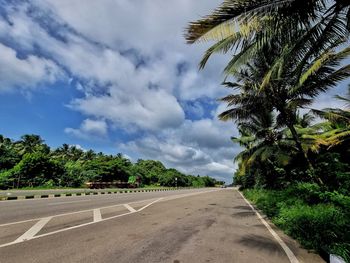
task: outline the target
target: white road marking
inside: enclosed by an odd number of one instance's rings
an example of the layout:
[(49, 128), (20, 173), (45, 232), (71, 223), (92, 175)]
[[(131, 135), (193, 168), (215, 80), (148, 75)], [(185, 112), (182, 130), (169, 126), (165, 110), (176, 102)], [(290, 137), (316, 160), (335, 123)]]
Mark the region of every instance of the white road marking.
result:
[(94, 209), (93, 212), (93, 222), (97, 222), (102, 221), (102, 218), (100, 209)]
[[(32, 219), (26, 220), (14, 222), (2, 224), (0, 224), (0, 227), (6, 226), (23, 223), (40, 220), (43, 218), (36, 218)], [(58, 217), (63, 216), (77, 214), (91, 211), (94, 209), (89, 209), (85, 210), (82, 210), (74, 212), (70, 212), (66, 213), (53, 215), (52, 217)], [(151, 198), (149, 199), (141, 200), (137, 201), (129, 202), (129, 204), (138, 203), (150, 200), (154, 200), (156, 198)], [(114, 205), (101, 207), (99, 209), (111, 208), (114, 207), (123, 206), (123, 204), (116, 204), (118, 205)]]
[[(167, 201), (180, 198), (207, 193), (223, 190), (225, 189), (216, 189), (214, 190), (210, 190), (193, 193), (188, 194), (184, 194), (174, 195), (167, 197), (163, 197), (161, 201)], [(43, 218), (33, 218), (35, 219), (31, 219), (19, 221), (8, 223), (0, 224), (0, 227), (6, 226), (23, 223), (40, 220)], [(82, 213), (91, 211), (94, 209), (85, 209), (87, 210), (82, 210), (74, 212), (70, 212), (61, 214), (52, 215), (52, 217), (57, 217)], [(127, 204), (132, 204), (153, 200), (156, 198), (149, 198), (151, 199), (147, 199), (130, 202)], [(115, 205), (100, 207), (99, 209), (111, 208), (114, 207), (123, 206), (123, 204), (117, 204), (119, 205)], [(121, 196), (118, 198), (123, 198), (128, 196)], [(231, 190), (226, 188), (225, 190)], [(42, 199), (36, 199), (39, 200), (44, 200)]]
[(9, 223), (1, 224), (0, 227), (12, 225), (17, 224), (30, 222), (39, 220), (42, 218), (35, 218), (37, 219), (32, 219), (20, 221)]
[(51, 219), (53, 217), (46, 217), (48, 218), (44, 218), (39, 221), (27, 231), (21, 236), (14, 241), (13, 243), (17, 243), (32, 239)]
[[(91, 209), (80, 211), (75, 212), (56, 215), (50, 217), (33, 219), (4, 224), (0, 225), (0, 226), (6, 226), (21, 223), (33, 221), (40, 220), (24, 234), (13, 242), (2, 244), (1, 243), (0, 248), (5, 247), (19, 243), (23, 242), (26, 240), (36, 239), (39, 238), (74, 229), (105, 221), (135, 213), (139, 212), (148, 207), (156, 202), (161, 201), (166, 201), (189, 196), (212, 192), (215, 191), (219, 191), (223, 189), (217, 190), (203, 191), (195, 193), (175, 195), (170, 199), (160, 198), (155, 200), (153, 198), (149, 199), (136, 201), (127, 203), (130, 204), (144, 202), (150, 200), (154, 200), (154, 201), (138, 210), (134, 212), (129, 212), (122, 214), (102, 219), (97, 222), (94, 221), (66, 228), (61, 229), (51, 232), (35, 236), (50, 220), (52, 218), (61, 216), (74, 214), (91, 211), (97, 210), (99, 209)], [(120, 206), (124, 206), (126, 204), (119, 204), (117, 205), (109, 206), (98, 208), (100, 209)], [(27, 234), (28, 237), (24, 236)], [(295, 263), (297, 262), (292, 262)]]
[(244, 196), (241, 192), (237, 190), (242, 197), (245, 201), (256, 214), (257, 216), (260, 220), (262, 222), (272, 235), (277, 241), (284, 251), (289, 259), (291, 263), (299, 263), (299, 261), (294, 254), (290, 249), (278, 235), (271, 227), (263, 218), (260, 214), (250, 203)]
[(136, 210), (128, 204), (124, 204), (124, 207), (128, 209), (129, 211), (134, 213), (135, 211), (136, 213)]
[(155, 200), (152, 202), (137, 210), (137, 212), (139, 212), (143, 210), (156, 202), (157, 202), (163, 199), (164, 198), (160, 198), (156, 200)]
[(56, 205), (67, 204), (74, 203), (87, 202), (92, 200), (88, 199), (86, 200), (72, 201), (62, 202), (50, 203), (47, 205)]
[(216, 190), (211, 190), (194, 193), (184, 194), (177, 195), (166, 197), (164, 197), (162, 201), (167, 201), (175, 199), (184, 198), (182, 197), (187, 197), (191, 196), (196, 195), (207, 193), (215, 192), (217, 191), (228, 190), (230, 189), (214, 189)]

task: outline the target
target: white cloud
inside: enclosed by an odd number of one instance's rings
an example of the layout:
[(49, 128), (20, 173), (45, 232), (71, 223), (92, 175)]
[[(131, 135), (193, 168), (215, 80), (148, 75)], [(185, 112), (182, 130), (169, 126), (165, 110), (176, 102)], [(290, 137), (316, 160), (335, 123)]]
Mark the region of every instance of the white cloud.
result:
[(151, 54), (158, 53), (160, 49), (178, 53), (178, 51), (191, 53), (195, 48), (185, 47), (184, 42), (183, 34), (188, 22), (199, 17), (207, 13), (223, 1), (219, 0), (196, 1), (184, 0), (171, 1), (157, 0), (113, 0), (87, 1), (82, 4), (80, 0), (39, 0), (41, 4), (55, 13), (69, 25), (89, 38), (103, 43), (113, 48), (120, 47), (124, 49), (132, 46), (144, 53)]
[(175, 97), (162, 90), (151, 90), (141, 91), (137, 94), (134, 94), (131, 90), (129, 94), (123, 93), (116, 89), (110, 88), (111, 94), (108, 96), (90, 96), (83, 99), (77, 99), (73, 101), (71, 107), (87, 115), (97, 117), (102, 117), (107, 119), (119, 127), (127, 129), (131, 126), (136, 125), (137, 128), (142, 129), (155, 131), (160, 129), (179, 126), (184, 120), (184, 113), (177, 101)]
[(214, 149), (227, 146), (231, 146), (233, 144), (230, 140), (230, 136), (232, 136), (234, 131), (233, 127), (234, 127), (232, 123), (225, 123), (210, 119), (204, 119), (196, 121), (188, 121), (184, 124), (183, 129), (181, 136), (183, 141), (190, 143), (194, 143), (198, 146)]
[(0, 63), (0, 91), (9, 91), (15, 88), (19, 88), (23, 90), (32, 89), (36, 88), (42, 84), (47, 83), (54, 83), (58, 79), (63, 76), (62, 72), (56, 64), (52, 61), (44, 58), (40, 58), (36, 56), (32, 55), (22, 59), (18, 58), (15, 50), (0, 43), (0, 52), (1, 56)]
[(73, 145), (69, 145), (75, 147), (78, 149), (83, 151), (84, 152), (88, 151), (80, 145), (79, 144), (75, 144)]
[(119, 145), (119, 148), (125, 151), (135, 153), (141, 158), (151, 158), (160, 160), (170, 167), (174, 167), (186, 173), (194, 174), (209, 175), (214, 177), (220, 180), (224, 180), (228, 182), (232, 182), (232, 176), (236, 166), (233, 162), (233, 158), (240, 150), (238, 145), (233, 144), (230, 140), (230, 136), (235, 134), (232, 123), (223, 123), (216, 120), (205, 119), (196, 121), (186, 121), (176, 129), (169, 129), (161, 131), (156, 134), (144, 136), (138, 139)]
[(108, 129), (106, 121), (102, 120), (97, 120), (85, 119), (78, 129), (71, 128), (67, 128), (65, 129), (65, 133), (84, 139), (97, 138), (104, 139), (107, 135)]
[[(52, 63), (65, 69), (77, 83), (76, 88), (82, 93), (81, 97), (73, 99), (70, 104), (71, 109), (80, 112), (86, 119), (80, 124), (65, 129), (65, 133), (88, 140), (105, 138), (116, 128), (130, 133), (132, 131), (137, 139), (119, 145), (132, 157), (136, 156), (158, 159), (170, 166), (192, 174), (208, 174), (222, 180), (223, 177), (230, 183), (235, 166), (232, 162), (233, 156), (240, 149), (230, 141), (230, 136), (235, 135), (236, 131), (232, 123), (222, 123), (216, 119), (216, 115), (223, 107), (213, 110), (212, 118), (208, 117), (204, 108), (199, 99), (215, 99), (228, 92), (218, 84), (223, 79), (220, 73), (227, 59), (221, 56), (213, 58), (203, 72), (197, 71), (197, 65), (207, 45), (186, 45), (183, 35), (184, 29), (189, 21), (196, 19), (218, 5), (222, 0), (207, 0), (203, 1), (187, 0), (168, 1), (160, 0), (112, 0), (90, 1), (72, 0), (40, 0), (29, 2), (25, 1), (14, 8), (7, 9), (7, 16), (10, 21), (0, 20), (0, 40), (5, 39), (16, 44), (16, 48), (21, 49), (35, 57), (39, 49), (43, 65)], [(185, 118), (185, 110), (199, 118), (207, 118), (195, 121)], [(190, 109), (182, 106), (189, 101), (194, 102)], [(43, 81), (50, 76), (37, 75)], [(21, 76), (24, 81), (17, 85), (31, 82)], [(180, 71), (181, 65), (186, 65)]]

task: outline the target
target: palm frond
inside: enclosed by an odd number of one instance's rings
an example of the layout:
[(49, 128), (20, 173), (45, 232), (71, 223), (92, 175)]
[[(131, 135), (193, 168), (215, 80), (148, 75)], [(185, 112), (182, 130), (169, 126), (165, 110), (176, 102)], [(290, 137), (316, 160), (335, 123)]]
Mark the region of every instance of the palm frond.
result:
[(207, 62), (212, 55), (216, 53), (226, 53), (231, 49), (238, 45), (237, 44), (241, 42), (242, 35), (238, 32), (231, 35), (219, 41), (209, 48), (205, 53), (202, 59), (199, 64), (199, 68), (202, 69), (204, 68)]

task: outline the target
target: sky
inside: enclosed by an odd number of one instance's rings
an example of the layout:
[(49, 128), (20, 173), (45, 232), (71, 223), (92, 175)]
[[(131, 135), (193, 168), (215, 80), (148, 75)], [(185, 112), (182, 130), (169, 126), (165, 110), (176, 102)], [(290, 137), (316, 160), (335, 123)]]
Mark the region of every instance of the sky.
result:
[[(227, 107), (216, 101), (230, 92), (220, 85), (223, 79), (222, 71), (228, 57), (216, 56), (203, 71), (198, 71), (198, 62), (209, 44), (187, 45), (183, 36), (187, 23), (210, 13), (222, 0), (104, 0), (94, 1), (72, 0), (0, 0), (0, 118), (1, 124), (0, 133), (15, 140), (24, 134), (39, 134), (50, 147), (58, 147), (65, 143), (110, 154), (122, 153), (133, 161), (140, 158), (161, 160), (167, 167), (174, 167), (187, 174), (209, 175), (231, 184), (235, 166), (233, 159), (240, 149), (229, 138), (238, 134), (234, 123), (218, 121), (217, 115)], [(338, 105), (336, 101), (330, 99), (332, 94), (324, 94), (318, 101), (318, 107)], [(345, 90), (345, 84), (333, 90), (334, 95)]]

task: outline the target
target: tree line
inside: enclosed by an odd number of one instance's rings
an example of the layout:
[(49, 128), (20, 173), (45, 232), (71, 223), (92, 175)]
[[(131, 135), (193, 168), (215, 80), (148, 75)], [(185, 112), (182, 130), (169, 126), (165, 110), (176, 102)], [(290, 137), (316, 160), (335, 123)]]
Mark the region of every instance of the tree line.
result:
[(350, 262), (350, 125), (350, 93), (336, 96), (339, 101), (345, 103), (344, 108), (313, 109), (319, 101), (319, 95), (326, 92), (348, 80), (350, 73), (349, 57), (350, 53), (350, 2), (346, 0), (291, 0), (287, 1), (277, 0), (226, 0), (214, 11), (202, 19), (190, 23), (186, 31), (186, 38), (189, 44), (200, 42), (213, 42), (202, 58), (199, 67), (204, 68), (211, 56), (218, 53), (228, 55), (230, 59), (224, 70), (225, 77), (223, 85), (232, 91), (220, 100), (229, 107), (218, 117), (224, 121), (234, 121), (239, 131), (239, 136), (231, 138), (233, 142), (240, 145), (242, 150), (234, 159), (239, 167), (234, 175), (234, 181), (244, 189), (247, 197), (253, 201), (272, 218), (274, 222), (309, 248), (340, 254)]
[(87, 182), (107, 182), (118, 181), (127, 182), (137, 177), (141, 178), (141, 185), (169, 186), (190, 187), (208, 187), (224, 183), (216, 180), (208, 176), (200, 176), (186, 175), (173, 168), (167, 169), (160, 161), (139, 159), (136, 163), (132, 163), (129, 159), (125, 157), (120, 153), (116, 155), (106, 155), (101, 152), (97, 153), (92, 150), (85, 151), (75, 146), (65, 144), (55, 149), (50, 148), (39, 135), (26, 134), (22, 136), (20, 140), (14, 141), (0, 134), (0, 189), (5, 189), (29, 187), (81, 187)]

